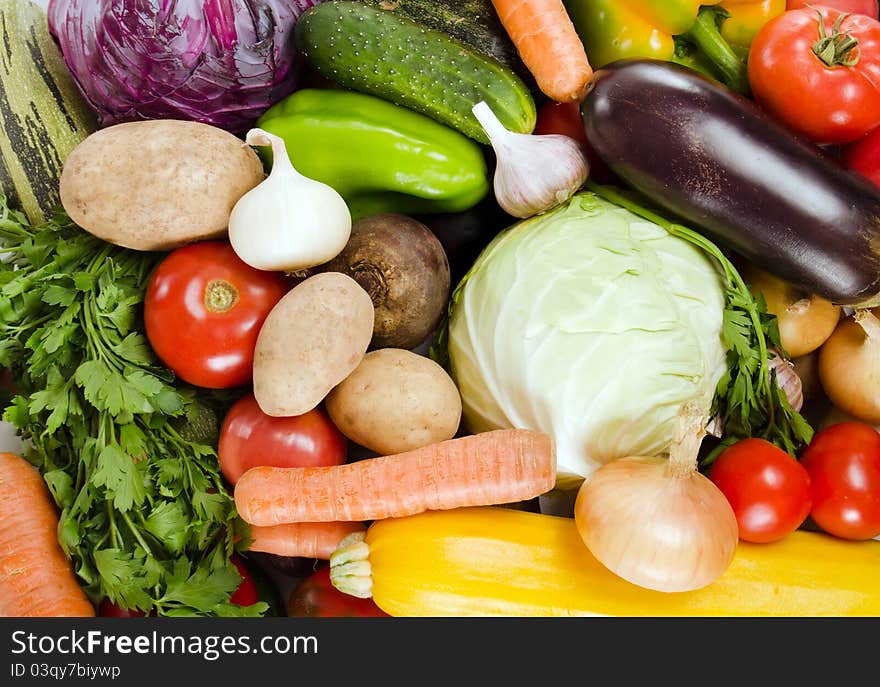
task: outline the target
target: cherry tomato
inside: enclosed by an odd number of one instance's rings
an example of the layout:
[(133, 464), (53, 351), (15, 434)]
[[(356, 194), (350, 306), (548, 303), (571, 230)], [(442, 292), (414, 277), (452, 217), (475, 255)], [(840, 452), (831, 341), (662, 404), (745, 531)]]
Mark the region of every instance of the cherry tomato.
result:
[(224, 241), (207, 241), (179, 248), (164, 258), (151, 276), (145, 297), (144, 316), (147, 338), (158, 356), (180, 379), (197, 386), (209, 388), (230, 388), (251, 382), (254, 351), (259, 330), (270, 311), (291, 286), (283, 274), (253, 269), (238, 258), (230, 244)]
[(227, 413), (222, 424), (218, 446), (218, 453), (222, 474), (233, 486), (244, 472), (255, 466), (292, 467), (325, 466), (340, 465), (347, 460), (347, 439), (334, 425), (325, 411), (319, 407), (302, 415), (287, 417), (275, 417), (264, 414), (251, 392), (238, 400)]
[(813, 0), (787, 0), (786, 6), (786, 10), (800, 9), (812, 5), (820, 5), (830, 7), (842, 12), (867, 15), (874, 18), (878, 17), (878, 0), (822, 0), (820, 3)]
[(880, 433), (869, 425), (858, 422), (845, 422), (828, 427), (816, 434), (809, 446), (802, 452), (801, 461), (811, 476), (812, 507), (811, 517), (822, 530), (843, 539), (864, 540), (880, 536)]
[(260, 598), (256, 584), (251, 574), (240, 557), (234, 554), (229, 558), (235, 566), (242, 577), (242, 581), (230, 597), (230, 603), (237, 604), (243, 606), (249, 606), (259, 602)]
[(330, 581), (329, 566), (323, 565), (302, 581), (292, 592), (288, 606), (288, 617), (389, 617), (370, 598), (364, 599), (346, 594), (335, 588)]
[(860, 139), (842, 148), (841, 158), (844, 165), (880, 187), (880, 126)]
[(590, 166), (590, 178), (602, 183), (607, 183), (614, 180), (613, 174), (589, 144), (581, 116), (579, 103), (575, 102), (560, 103), (550, 100), (540, 108), (533, 134), (560, 134), (568, 136), (581, 144)]
[(125, 609), (113, 602), (111, 602), (109, 598), (105, 598), (100, 604), (98, 610), (98, 617), (121, 617), (125, 618), (144, 617), (145, 614), (135, 609)]
[[(798, 134), (818, 144), (845, 144), (860, 138), (880, 124), (880, 20), (863, 15), (845, 15), (831, 8), (818, 6), (784, 12), (764, 25), (753, 42), (748, 59), (748, 74), (754, 98), (761, 106)], [(850, 46), (846, 51), (838, 46)]]
[(758, 437), (739, 441), (721, 453), (712, 465), (709, 476), (729, 501), (737, 519), (740, 540), (756, 543), (765, 543), (780, 540), (798, 528), (806, 519), (810, 511), (810, 479), (807, 470), (794, 458), (771, 443)]

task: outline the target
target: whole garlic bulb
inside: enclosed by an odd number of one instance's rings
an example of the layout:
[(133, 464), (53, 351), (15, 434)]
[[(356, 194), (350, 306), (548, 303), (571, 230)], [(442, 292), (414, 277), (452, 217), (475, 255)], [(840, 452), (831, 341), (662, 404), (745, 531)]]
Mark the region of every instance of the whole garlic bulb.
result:
[(515, 133), (505, 127), (486, 103), (481, 101), (472, 110), (489, 138), (496, 155), (497, 163), (494, 178), (494, 190), (497, 202), (506, 213), (518, 218), (527, 218), (544, 213), (565, 202), (584, 185), (589, 175), (589, 164), (579, 143), (567, 136), (558, 134), (546, 134), (540, 135)]

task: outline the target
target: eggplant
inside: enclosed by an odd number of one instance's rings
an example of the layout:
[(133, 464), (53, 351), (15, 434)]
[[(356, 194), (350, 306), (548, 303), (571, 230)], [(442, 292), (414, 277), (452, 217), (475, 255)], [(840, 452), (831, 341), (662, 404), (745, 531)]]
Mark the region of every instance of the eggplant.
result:
[(662, 208), (702, 231), (721, 246), (736, 252), (776, 276), (839, 305), (873, 305), (880, 290), (880, 188), (842, 167), (816, 146), (794, 136), (747, 99), (685, 67), (662, 61), (634, 59), (622, 60), (597, 70), (581, 108), (587, 138), (597, 153), (621, 179)]

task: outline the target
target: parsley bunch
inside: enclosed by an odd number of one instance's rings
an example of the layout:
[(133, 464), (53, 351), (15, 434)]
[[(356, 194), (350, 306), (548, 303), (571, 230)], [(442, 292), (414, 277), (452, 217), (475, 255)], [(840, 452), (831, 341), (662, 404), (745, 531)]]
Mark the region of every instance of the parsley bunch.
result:
[(812, 439), (813, 429), (804, 417), (792, 408), (769, 366), (770, 347), (782, 353), (776, 317), (768, 313), (763, 298), (755, 298), (733, 264), (715, 244), (694, 230), (670, 221), (641, 205), (613, 188), (588, 182), (585, 188), (641, 217), (662, 227), (670, 234), (694, 244), (718, 262), (727, 280), (726, 305), (723, 315), (722, 339), (727, 349), (727, 370), (718, 383), (712, 411), (720, 418), (724, 437), (702, 462), (703, 466), (711, 464), (720, 452), (730, 445), (744, 438), (759, 437), (773, 443), (793, 456)]
[(138, 252), (113, 246), (81, 230), (61, 213), (42, 226), (30, 227), (23, 214), (10, 210), (0, 195), (0, 365), (12, 370), (18, 392), (3, 414), (30, 444), (26, 457), (39, 468), (60, 510), (59, 540), (94, 603), (107, 598), (123, 607), (162, 616), (259, 615), (266, 611), (266, 603), (243, 608), (228, 601), (242, 579), (229, 557), (247, 533), (221, 476), (214, 447), (182, 437), (181, 421), (197, 413), (212, 399), (200, 399), (194, 389), (174, 384), (174, 374), (157, 363), (142, 330), (142, 307), (148, 275), (163, 254)]

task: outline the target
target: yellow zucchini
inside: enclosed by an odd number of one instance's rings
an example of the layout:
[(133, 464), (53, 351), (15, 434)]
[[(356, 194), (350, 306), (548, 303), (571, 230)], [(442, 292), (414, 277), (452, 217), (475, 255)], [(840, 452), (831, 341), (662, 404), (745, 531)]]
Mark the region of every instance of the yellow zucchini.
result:
[(701, 590), (683, 593), (661, 593), (637, 587), (614, 575), (593, 558), (577, 533), (573, 519), (494, 507), (480, 507), (428, 512), (414, 516), (373, 522), (365, 535), (347, 537), (331, 558), (331, 578), (339, 590), (358, 596), (371, 596), (381, 609), (392, 616), (803, 616), (879, 616), (880, 608), (880, 542), (848, 542), (818, 533), (797, 531), (778, 543), (759, 545), (740, 542), (733, 562), (721, 578)]

